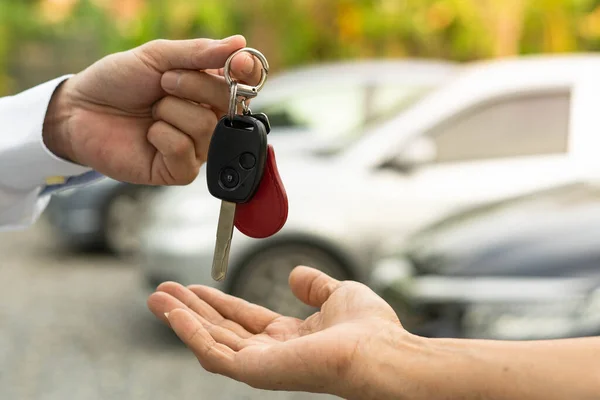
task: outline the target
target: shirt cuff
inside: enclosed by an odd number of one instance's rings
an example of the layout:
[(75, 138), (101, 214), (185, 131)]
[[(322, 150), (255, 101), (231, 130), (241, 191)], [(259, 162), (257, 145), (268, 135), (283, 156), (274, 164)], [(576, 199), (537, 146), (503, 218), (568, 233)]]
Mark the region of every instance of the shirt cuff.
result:
[(57, 192), (75, 187), (81, 187), (106, 177), (95, 171), (90, 171), (81, 175), (74, 176), (66, 179), (64, 183), (53, 184), (49, 184), (40, 192), (39, 197), (44, 196), (52, 194)]
[[(44, 143), (42, 135), (43, 126), (49, 103), (54, 92), (58, 86), (73, 75), (66, 75), (35, 87), (9, 98), (4, 98), (0, 104), (0, 116), (2, 116), (4, 133), (0, 141), (0, 186), (9, 187), (19, 190), (27, 190), (37, 187), (65, 183), (68, 177), (81, 175), (89, 172), (93, 169), (67, 161), (53, 154)], [(3, 120), (8, 117), (8, 123)]]

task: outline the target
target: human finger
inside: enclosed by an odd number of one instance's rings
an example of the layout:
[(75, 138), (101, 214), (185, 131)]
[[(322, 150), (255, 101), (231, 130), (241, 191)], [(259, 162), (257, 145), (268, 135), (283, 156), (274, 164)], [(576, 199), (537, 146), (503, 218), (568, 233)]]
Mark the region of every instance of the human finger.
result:
[(191, 312), (193, 316), (201, 322), (204, 327), (217, 342), (225, 345), (236, 351), (238, 351), (246, 345), (244, 339), (232, 331), (221, 326), (212, 323), (196, 313), (187, 306), (169, 294), (161, 291), (151, 294), (147, 301), (148, 307), (157, 318), (167, 324), (169, 324), (167, 316), (170, 312), (176, 309), (183, 309)]
[(262, 63), (253, 55), (247, 52), (241, 52), (234, 57), (231, 62), (231, 77), (243, 83), (254, 86), (258, 84), (261, 78), (261, 74), (263, 69)]
[(299, 266), (292, 271), (289, 278), (289, 284), (292, 291), (297, 298), (306, 304), (315, 307), (321, 307), (336, 289), (340, 286), (340, 282), (320, 271), (310, 267)]
[(210, 139), (217, 123), (217, 117), (214, 112), (200, 105), (172, 96), (166, 96), (154, 106), (153, 113), (155, 119), (164, 121), (178, 129), (192, 138), (195, 146), (196, 154), (197, 159), (202, 163), (206, 160)]
[(163, 292), (172, 296), (187, 307), (213, 324), (221, 326), (234, 332), (239, 336), (243, 338), (248, 338), (252, 334), (239, 324), (233, 321), (228, 320), (211, 306), (201, 299), (194, 293), (191, 290), (180, 284), (175, 282), (165, 282), (158, 286), (157, 291)]
[(151, 178), (152, 183), (175, 185), (180, 185), (192, 183), (198, 175), (201, 163), (197, 161), (195, 144), (191, 137), (169, 124), (163, 121), (156, 121), (149, 129), (147, 135), (148, 141), (158, 150), (152, 163)]
[[(261, 71), (265, 68), (260, 61), (253, 55), (247, 52), (243, 52), (236, 55), (231, 62), (230, 74), (233, 79), (249, 85), (257, 85), (260, 81), (262, 73), (266, 73), (266, 71)], [(205, 72), (215, 75), (224, 77), (224, 68), (217, 68), (205, 70)]]
[(244, 37), (240, 35), (236, 35), (220, 40), (206, 39), (206, 38), (182, 40), (171, 40), (161, 39), (148, 42), (132, 50), (136, 57), (149, 66), (162, 73), (168, 70), (177, 69), (199, 70), (219, 68), (225, 65), (227, 58), (233, 53), (239, 49), (245, 47), (246, 41)]
[(235, 351), (222, 343), (218, 343), (210, 334), (199, 320), (194, 317), (190, 311), (183, 309), (175, 309), (168, 313), (167, 318), (169, 324), (178, 337), (186, 344), (195, 355), (203, 368), (212, 373), (217, 373), (225, 376), (232, 377), (236, 376), (238, 367), (235, 361)]
[(172, 70), (163, 74), (161, 81), (161, 87), (169, 94), (176, 97), (189, 100), (196, 103), (205, 104), (222, 111), (226, 112), (229, 108), (230, 92), (229, 88), (223, 77), (221, 77), (201, 71), (177, 70)]
[(224, 75), (224, 68), (219, 68), (217, 69), (211, 69), (203, 70), (207, 73), (208, 73), (219, 76), (223, 77)]
[(201, 299), (211, 306), (225, 318), (237, 323), (250, 332), (256, 334), (263, 332), (268, 325), (278, 318), (283, 316), (268, 309), (224, 293), (216, 289), (200, 285), (192, 285), (188, 288)]

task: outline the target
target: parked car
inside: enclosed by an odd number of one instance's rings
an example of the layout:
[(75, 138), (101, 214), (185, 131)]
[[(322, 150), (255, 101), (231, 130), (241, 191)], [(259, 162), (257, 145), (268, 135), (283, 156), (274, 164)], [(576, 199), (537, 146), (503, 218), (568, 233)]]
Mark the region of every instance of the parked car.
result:
[[(251, 107), (254, 112), (265, 112), (269, 117), (272, 130), (268, 139), (275, 148), (279, 157), (303, 156), (307, 153), (329, 153), (337, 151), (357, 139), (364, 131), (363, 127), (377, 120), (386, 118), (445, 82), (460, 69), (455, 63), (440, 61), (400, 60), (396, 61), (371, 61), (327, 64), (302, 68), (281, 74), (270, 79), (257, 98), (252, 100)], [(63, 242), (76, 249), (106, 249), (118, 254), (127, 254), (136, 252), (139, 246), (139, 222), (143, 220), (143, 200), (159, 188), (127, 184), (109, 179), (105, 179), (81, 189), (68, 191), (53, 198), (46, 212), (51, 225)]]
[(164, 191), (154, 199), (143, 233), (143, 272), (149, 289), (166, 280), (211, 285), (281, 312), (302, 316), (312, 311), (293, 298), (287, 286), (288, 272), (298, 264), (312, 265), (343, 279), (365, 281), (370, 277), (374, 253), (382, 241), (392, 235), (405, 235), (453, 211), (577, 180), (600, 162), (590, 148), (599, 148), (596, 104), (600, 98), (600, 78), (592, 71), (600, 66), (600, 56), (563, 56), (559, 57), (530, 57), (472, 64), (455, 79), (405, 109), (392, 119), (373, 128), (357, 142), (338, 154), (329, 157), (279, 160), (279, 169), (290, 200), (287, 225), (273, 237), (259, 240), (248, 238), (236, 231), (233, 236), (228, 276), (223, 282), (215, 282), (209, 277), (220, 203), (207, 192), (205, 177), (200, 177), (190, 188), (175, 188)]
[[(401, 246), (376, 264), (371, 282), (372, 286), (394, 305), (407, 329), (423, 335), (515, 340), (565, 338), (600, 334), (600, 185), (596, 183), (568, 185), (473, 209), (445, 218), (414, 235)], [(399, 247), (397, 242), (387, 246)]]

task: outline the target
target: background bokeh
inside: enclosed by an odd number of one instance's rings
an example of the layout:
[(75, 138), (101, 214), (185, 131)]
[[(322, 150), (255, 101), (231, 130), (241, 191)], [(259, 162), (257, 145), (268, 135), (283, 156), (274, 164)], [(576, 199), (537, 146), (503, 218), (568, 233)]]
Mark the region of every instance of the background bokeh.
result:
[(0, 0), (0, 94), (8, 94), (63, 73), (76, 72), (106, 54), (127, 49), (156, 38), (223, 37), (239, 33), (246, 35), (249, 45), (257, 47), (267, 55), (274, 72), (292, 66), (329, 60), (368, 58), (417, 57), (469, 60), (518, 54), (600, 50), (600, 0), (291, 0), (287, 1), (261, 0), (244, 1), (228, 0)]
[[(582, 134), (596, 133), (596, 98), (585, 90), (579, 101), (580, 86), (593, 87), (593, 79), (560, 91), (545, 89), (523, 101), (513, 92), (496, 107), (472, 107), (485, 116), (452, 131), (447, 142), (462, 166), (478, 159), (461, 158), (461, 151), (488, 153), (478, 161), (494, 164), (488, 148), (506, 152), (505, 167), (476, 171), (437, 162), (431, 151), (441, 148), (427, 139), (397, 151), (413, 149), (384, 165), (356, 180), (331, 179), (331, 159), (341, 150), (319, 151), (308, 146), (303, 165), (281, 150), (285, 139), (296, 156), (299, 144), (313, 145), (319, 135), (331, 137), (332, 127), (350, 131), (340, 120), (356, 125), (351, 140), (373, 133), (367, 117), (387, 106), (384, 120), (403, 113), (444, 81), (454, 79), (455, 63), (531, 54), (592, 53), (600, 50), (600, 0), (4, 0), (0, 0), (0, 96), (11, 95), (61, 75), (76, 73), (106, 55), (135, 47), (153, 39), (220, 38), (243, 33), (249, 45), (265, 53), (273, 72), (285, 76), (282, 82), (269, 79), (268, 89), (280, 87), (264, 105), (274, 127), (268, 141), (277, 140), (278, 161), (297, 168), (296, 187), (312, 171), (305, 165), (322, 163), (321, 184), (346, 183), (338, 198), (319, 198), (311, 185), (306, 199), (298, 188), (292, 200), (303, 204), (311, 235), (327, 224), (341, 244), (367, 259), (351, 260), (375, 276), (362, 279), (394, 306), (406, 327), (422, 327), (434, 337), (472, 331), (474, 336), (528, 339), (550, 334), (560, 337), (599, 334), (600, 325), (600, 189), (587, 187), (562, 189), (529, 199), (497, 215), (490, 212), (499, 204), (440, 220), (429, 237), (426, 230), (401, 250), (405, 233), (397, 238), (389, 233), (432, 212), (431, 203), (441, 210), (451, 199), (451, 186), (467, 200), (489, 193), (517, 193), (529, 174), (535, 182), (559, 180), (563, 169), (569, 173), (570, 139), (599, 143)], [(106, 179), (88, 187), (56, 194), (39, 223), (24, 232), (0, 232), (0, 305), (0, 399), (40, 400), (85, 399), (314, 399), (316, 395), (259, 391), (203, 371), (190, 351), (146, 309), (147, 294), (174, 272), (206, 273), (210, 261), (197, 259), (195, 251), (212, 255), (217, 211), (210, 208), (205, 181), (193, 188), (166, 188), (162, 198), (139, 187)], [(404, 287), (408, 263), (424, 275), (463, 274), (467, 264), (453, 265), (454, 256), (476, 254), (480, 247), (488, 259), (467, 267), (476, 278), (488, 261), (499, 265), (496, 272), (519, 281), (523, 276), (590, 277), (584, 301), (566, 296), (563, 287), (552, 288), (551, 300), (533, 306), (518, 296), (529, 291), (516, 286), (494, 306), (475, 299), (466, 307), (442, 301), (414, 308), (412, 293)], [(235, 293), (261, 297), (286, 311), (288, 271), (306, 256), (321, 268), (345, 263), (308, 240), (253, 252), (245, 266)], [(147, 230), (166, 246), (146, 245), (143, 261), (114, 245), (132, 240), (139, 247), (139, 232)], [(500, 85), (510, 86), (519, 73), (534, 74), (552, 64), (546, 60), (533, 70), (504, 72)], [(102, 236), (106, 248), (79, 248), (85, 232)], [(391, 124), (373, 135), (411, 133), (409, 126)], [(545, 150), (552, 142), (552, 133), (561, 140), (555, 164)], [(333, 82), (340, 69), (353, 78), (351, 84)], [(398, 62), (378, 66), (357, 61), (383, 59)], [(538, 154), (522, 154), (522, 142), (537, 148)], [(347, 228), (348, 221), (357, 221), (369, 230)], [(390, 145), (387, 140), (377, 141), (367, 151)], [(292, 173), (283, 177), (288, 189), (295, 184)], [(399, 64), (410, 59), (426, 59), (429, 63)], [(368, 188), (366, 177), (384, 177)], [(372, 196), (352, 196), (352, 187)], [(243, 242), (237, 238), (231, 248), (239, 249)], [(502, 271), (506, 259), (514, 270)], [(440, 110), (448, 110), (444, 104), (432, 102)], [(306, 65), (303, 74), (291, 70)], [(320, 65), (334, 61), (346, 61), (342, 64)], [(500, 180), (488, 172), (499, 171)], [(449, 169), (460, 173), (443, 175)], [(397, 197), (376, 196), (399, 193)]]

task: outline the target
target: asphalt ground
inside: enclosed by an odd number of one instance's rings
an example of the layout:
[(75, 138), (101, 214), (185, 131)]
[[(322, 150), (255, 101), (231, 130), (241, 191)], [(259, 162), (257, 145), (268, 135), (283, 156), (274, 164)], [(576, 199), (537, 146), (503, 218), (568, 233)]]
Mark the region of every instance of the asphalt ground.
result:
[(129, 399), (192, 400), (205, 399), (294, 399), (329, 399), (334, 397), (300, 393), (261, 391), (203, 370), (195, 358), (171, 331), (156, 321), (145, 306), (145, 297), (135, 264), (101, 254), (71, 253), (53, 238), (52, 233), (42, 219), (30, 229), (20, 232), (0, 233), (0, 375), (0, 400)]

